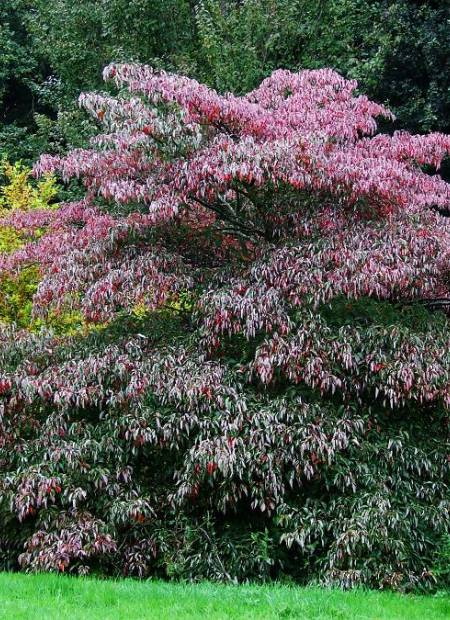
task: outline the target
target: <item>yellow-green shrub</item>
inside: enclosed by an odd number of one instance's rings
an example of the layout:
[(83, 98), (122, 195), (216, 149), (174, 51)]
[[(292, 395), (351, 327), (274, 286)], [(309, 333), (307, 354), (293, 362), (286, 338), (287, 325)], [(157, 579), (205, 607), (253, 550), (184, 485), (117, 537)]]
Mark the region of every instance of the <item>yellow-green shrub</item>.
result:
[[(58, 188), (56, 180), (53, 176), (47, 176), (36, 182), (31, 177), (31, 170), (19, 162), (12, 164), (4, 159), (0, 164), (0, 173), (5, 182), (0, 187), (0, 217), (14, 210), (24, 210), (57, 208), (56, 198), (58, 193)], [(44, 325), (43, 320), (35, 319), (32, 315), (32, 298), (37, 289), (40, 278), (38, 266), (31, 266), (24, 269), (15, 277), (3, 277), (0, 281), (0, 322), (16, 324), (34, 331), (39, 329)], [(57, 316), (51, 315), (45, 324), (60, 333), (68, 333), (78, 330), (82, 325), (82, 320), (79, 313), (66, 313)], [(23, 246), (23, 240), (19, 234), (11, 228), (0, 225), (0, 253), (6, 253), (11, 252)]]
[(50, 208), (57, 205), (52, 204), (57, 196), (58, 190), (56, 179), (50, 175), (43, 178), (36, 182), (32, 182), (30, 176), (31, 170), (19, 162), (12, 164), (3, 159), (0, 166), (0, 173), (4, 177), (6, 182), (0, 188), (0, 213), (17, 209), (24, 210)]

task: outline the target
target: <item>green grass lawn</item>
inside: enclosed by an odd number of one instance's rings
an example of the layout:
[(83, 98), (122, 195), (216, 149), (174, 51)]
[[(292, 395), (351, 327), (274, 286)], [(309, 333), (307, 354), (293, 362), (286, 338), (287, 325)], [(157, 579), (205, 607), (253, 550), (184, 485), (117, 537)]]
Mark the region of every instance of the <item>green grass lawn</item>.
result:
[(55, 619), (86, 620), (133, 620), (156, 619), (181, 620), (197, 618), (214, 619), (278, 619), (330, 620), (363, 619), (450, 620), (450, 596), (403, 596), (398, 594), (368, 591), (345, 591), (272, 585), (268, 586), (236, 586), (205, 583), (198, 585), (176, 584), (150, 581), (140, 582), (130, 580), (112, 581), (102, 581), (88, 578), (75, 578), (52, 575), (26, 575), (1, 573), (0, 578), (0, 619), (49, 620)]

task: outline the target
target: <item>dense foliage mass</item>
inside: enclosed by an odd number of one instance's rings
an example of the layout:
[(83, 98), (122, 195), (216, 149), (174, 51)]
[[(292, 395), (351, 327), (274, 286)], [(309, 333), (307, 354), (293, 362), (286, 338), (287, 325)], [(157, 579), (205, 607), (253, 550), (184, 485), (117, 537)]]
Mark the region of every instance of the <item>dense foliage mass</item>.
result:
[(299, 581), (402, 588), (433, 585), (438, 577), (432, 570), (443, 534), (448, 533), (450, 500), (448, 490), (449, 326), (445, 311), (449, 304), (450, 226), (445, 214), (450, 206), (450, 185), (422, 168), (438, 168), (450, 149), (448, 135), (376, 134), (376, 116), (391, 118), (389, 110), (354, 92), (357, 85), (329, 69), (299, 72), (277, 71), (244, 96), (221, 95), (196, 81), (138, 65), (109, 65), (104, 74), (120, 88), (119, 95), (85, 94), (80, 101), (103, 130), (86, 149), (76, 149), (65, 156), (42, 156), (35, 174), (59, 173), (63, 179), (80, 178), (87, 190), (83, 199), (51, 210), (14, 211), (1, 224), (17, 230), (28, 243), (1, 258), (2, 273), (11, 274), (37, 264), (41, 281), (33, 302), (36, 315), (77, 310), (102, 329), (63, 340), (51, 335), (3, 330), (0, 345), (0, 512), (2, 565), (30, 570), (88, 571), (217, 579), (252, 579), (286, 575)]

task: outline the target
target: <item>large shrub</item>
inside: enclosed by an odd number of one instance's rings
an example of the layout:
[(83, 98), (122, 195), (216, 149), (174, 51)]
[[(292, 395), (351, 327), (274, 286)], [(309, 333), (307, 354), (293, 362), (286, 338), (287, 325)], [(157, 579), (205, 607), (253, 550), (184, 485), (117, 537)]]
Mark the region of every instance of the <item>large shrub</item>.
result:
[[(450, 147), (447, 136), (376, 135), (376, 116), (390, 117), (387, 109), (353, 93), (356, 85), (330, 70), (275, 73), (247, 96), (222, 96), (193, 80), (135, 65), (110, 65), (104, 73), (121, 88), (118, 98), (100, 94), (83, 95), (82, 103), (104, 129), (88, 149), (77, 149), (64, 158), (43, 156), (35, 173), (59, 172), (65, 180), (79, 176), (87, 187), (84, 200), (52, 210), (17, 211), (2, 221), (29, 236), (29, 243), (0, 261), (4, 273), (37, 263), (44, 277), (34, 298), (35, 312), (77, 310), (90, 322), (108, 324), (86, 337), (59, 338), (4, 330), (0, 346), (0, 433), (1, 544), (3, 565), (31, 570), (88, 571), (219, 579), (259, 579), (285, 575), (300, 581), (404, 588), (433, 585), (436, 554), (449, 527), (448, 458), (449, 356), (448, 305), (450, 229), (444, 214), (450, 205), (450, 188), (439, 176), (423, 173), (422, 166), (439, 166)], [(46, 229), (36, 240), (35, 229)]]

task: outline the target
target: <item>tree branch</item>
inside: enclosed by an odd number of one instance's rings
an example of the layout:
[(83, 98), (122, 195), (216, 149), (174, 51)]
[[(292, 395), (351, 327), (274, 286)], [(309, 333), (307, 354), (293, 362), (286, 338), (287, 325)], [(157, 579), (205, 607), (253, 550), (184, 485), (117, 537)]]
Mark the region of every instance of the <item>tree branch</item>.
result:
[(220, 219), (226, 223), (231, 224), (232, 228), (230, 231), (235, 233), (251, 235), (250, 239), (255, 236), (264, 238), (269, 241), (266, 236), (265, 231), (247, 225), (240, 220), (236, 216), (232, 216), (223, 209), (216, 205), (209, 203), (204, 200), (193, 195), (189, 195), (189, 199), (194, 201), (206, 208), (213, 211)]

